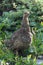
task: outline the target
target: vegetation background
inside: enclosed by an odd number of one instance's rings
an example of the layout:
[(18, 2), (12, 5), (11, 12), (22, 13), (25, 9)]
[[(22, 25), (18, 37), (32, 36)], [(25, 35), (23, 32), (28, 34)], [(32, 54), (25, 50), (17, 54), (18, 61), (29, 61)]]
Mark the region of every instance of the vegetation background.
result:
[[(0, 0), (0, 61), (3, 60), (1, 61), (5, 63), (8, 62), (15, 63), (12, 65), (31, 65), (31, 64), (35, 65), (36, 63), (36, 58), (31, 61), (30, 62), (31, 55), (33, 56), (36, 55), (43, 55), (43, 0)], [(8, 50), (6, 46), (4, 46), (6, 45), (1, 42), (5, 39), (9, 39), (14, 31), (18, 30), (21, 26), (21, 23), (24, 10), (26, 10), (30, 11), (30, 15), (29, 18), (31, 30), (34, 29), (35, 33), (36, 33), (35, 36), (33, 34), (33, 39), (32, 46), (28, 49), (24, 51), (24, 55), (25, 54), (30, 56), (27, 57), (28, 60), (24, 61), (23, 60), (22, 56), (21, 58), (20, 56), (18, 60), (17, 61), (18, 56), (15, 56), (11, 50)], [(28, 54), (32, 54), (30, 55)], [(16, 59), (16, 63), (15, 61)]]

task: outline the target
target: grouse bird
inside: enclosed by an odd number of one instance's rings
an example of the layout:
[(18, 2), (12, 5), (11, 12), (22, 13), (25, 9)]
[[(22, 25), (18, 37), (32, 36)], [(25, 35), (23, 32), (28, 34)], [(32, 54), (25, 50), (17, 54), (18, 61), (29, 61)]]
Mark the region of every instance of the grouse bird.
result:
[(11, 50), (16, 51), (16, 55), (18, 55), (19, 50), (23, 50), (27, 49), (30, 45), (32, 41), (32, 36), (33, 36), (30, 29), (28, 17), (29, 13), (28, 11), (25, 11), (23, 15), (22, 23), (21, 24), (21, 28), (13, 33), (10, 39), (8, 40), (4, 40), (5, 45)]

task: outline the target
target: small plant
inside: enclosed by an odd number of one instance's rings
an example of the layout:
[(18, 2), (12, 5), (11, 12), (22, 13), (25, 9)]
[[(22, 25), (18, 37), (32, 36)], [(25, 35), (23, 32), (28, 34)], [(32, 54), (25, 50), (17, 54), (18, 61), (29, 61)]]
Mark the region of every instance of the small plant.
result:
[(30, 54), (29, 56), (25, 57), (17, 57), (15, 58), (16, 62), (15, 60), (15, 65), (37, 65), (36, 60), (36, 58), (32, 59)]
[(7, 61), (14, 61), (14, 56), (13, 52), (12, 52), (8, 49), (7, 48), (4, 43), (3, 45), (0, 41), (0, 59)]

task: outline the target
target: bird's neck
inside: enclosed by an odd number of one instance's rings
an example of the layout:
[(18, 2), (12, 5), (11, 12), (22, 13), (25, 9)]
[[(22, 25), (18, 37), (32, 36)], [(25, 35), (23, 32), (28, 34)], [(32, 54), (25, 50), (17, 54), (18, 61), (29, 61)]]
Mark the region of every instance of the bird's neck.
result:
[(24, 29), (25, 30), (28, 32), (30, 32), (30, 29), (28, 17), (23, 16), (22, 25), (22, 26)]

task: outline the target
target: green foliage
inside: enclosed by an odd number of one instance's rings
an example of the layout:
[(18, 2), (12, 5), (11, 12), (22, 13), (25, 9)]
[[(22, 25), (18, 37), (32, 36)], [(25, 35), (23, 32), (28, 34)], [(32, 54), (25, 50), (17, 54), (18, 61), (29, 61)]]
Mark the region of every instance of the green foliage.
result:
[(13, 52), (9, 51), (11, 50), (8, 50), (6, 46), (0, 42), (0, 59), (4, 60), (3, 59), (6, 61), (14, 61), (13, 57), (14, 59), (14, 56)]
[(15, 60), (15, 65), (37, 65), (36, 62), (36, 58), (32, 59), (31, 60), (31, 55), (27, 55), (29, 56), (22, 58), (24, 57), (16, 57)]
[(36, 35), (35, 37), (34, 35), (32, 47), (34, 53), (35, 52), (36, 55), (40, 55), (41, 54), (42, 56), (43, 52), (43, 33), (41, 32), (37, 32)]

